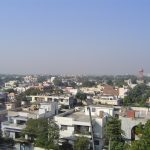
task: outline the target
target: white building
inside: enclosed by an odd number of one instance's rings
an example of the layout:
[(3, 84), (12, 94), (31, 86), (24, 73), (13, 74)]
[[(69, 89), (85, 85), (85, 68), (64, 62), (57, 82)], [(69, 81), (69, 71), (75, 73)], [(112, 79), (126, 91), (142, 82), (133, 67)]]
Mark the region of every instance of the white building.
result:
[[(58, 126), (59, 126), (60, 130), (60, 141), (69, 140), (69, 142), (73, 144), (74, 140), (76, 140), (76, 137), (80, 136), (84, 136), (90, 139), (91, 139), (91, 126), (90, 122), (89, 111), (87, 107), (83, 107), (85, 108), (77, 111), (71, 110), (62, 114), (55, 116), (55, 121)], [(113, 115), (113, 110), (115, 110), (111, 107), (107, 108), (108, 107), (94, 106), (89, 106), (91, 110), (92, 120), (93, 128), (94, 132), (94, 136), (95, 146), (96, 150), (102, 149), (104, 140), (104, 124), (105, 126), (107, 116), (111, 115), (112, 117)]]
[(6, 110), (11, 110), (16, 108), (15, 105), (16, 104), (11, 102), (9, 103), (5, 103)]
[(99, 104), (110, 105), (116, 106), (119, 105), (119, 101), (120, 101), (117, 97), (109, 95), (103, 95), (101, 96), (95, 96), (94, 95), (93, 100), (95, 104), (101, 103)]
[(127, 96), (127, 92), (130, 90), (126, 87), (121, 87), (123, 88), (119, 88), (119, 98), (123, 98), (122, 99), (126, 96)]
[(15, 100), (16, 95), (14, 94), (16, 93), (10, 93), (7, 95), (9, 100), (11, 101)]
[(51, 77), (50, 82), (53, 83), (53, 81), (57, 78), (55, 77)]
[(125, 81), (128, 85), (130, 87), (133, 89), (137, 84), (132, 84), (132, 82), (130, 78), (129, 80), (125, 80)]
[(139, 139), (139, 135), (137, 135), (135, 131), (135, 126), (136, 128), (138, 124), (142, 123), (144, 125), (149, 119), (150, 121), (150, 112), (149, 108), (141, 107), (131, 107), (129, 108), (131, 109), (127, 108), (122, 109), (119, 115), (119, 119), (121, 120), (121, 129), (125, 132), (124, 137), (129, 144), (131, 143), (131, 141), (137, 140)]
[(66, 87), (64, 90), (64, 92), (74, 95), (75, 95), (80, 91), (78, 89), (74, 89), (73, 87)]
[(16, 85), (17, 81), (13, 80), (14, 81), (10, 81), (6, 83), (5, 84), (5, 88), (8, 89), (12, 89), (16, 87)]
[(87, 87), (84, 87), (80, 88), (80, 91), (87, 94), (91, 94), (95, 95), (95, 93), (100, 93), (102, 90), (102, 86), (99, 85), (98, 87), (89, 87), (91, 88)]
[(4, 122), (1, 123), (1, 128), (3, 136), (4, 137), (9, 137), (15, 139), (20, 137), (20, 134), (22, 130), (26, 127), (26, 123), (28, 119), (33, 118), (31, 119), (46, 118), (53, 117), (53, 116), (58, 114), (58, 103), (54, 102), (50, 103), (40, 103), (40, 107), (38, 108), (34, 108), (34, 109), (30, 107), (31, 108), (22, 108), (22, 110), (18, 111), (19, 110), (9, 111), (8, 112), (8, 120)]
[(25, 75), (24, 80), (26, 83), (30, 83), (37, 82), (37, 77), (30, 76), (26, 76)]
[(26, 90), (30, 88), (31, 87), (16, 87), (15, 90), (19, 93), (25, 92)]
[(30, 101), (31, 103), (38, 102), (58, 102), (59, 105), (69, 106), (67, 107), (72, 108), (74, 105), (75, 101), (74, 97), (70, 96), (63, 95), (59, 96), (55, 95), (49, 96), (43, 95), (39, 95), (35, 96), (31, 95), (26, 97), (32, 101)]

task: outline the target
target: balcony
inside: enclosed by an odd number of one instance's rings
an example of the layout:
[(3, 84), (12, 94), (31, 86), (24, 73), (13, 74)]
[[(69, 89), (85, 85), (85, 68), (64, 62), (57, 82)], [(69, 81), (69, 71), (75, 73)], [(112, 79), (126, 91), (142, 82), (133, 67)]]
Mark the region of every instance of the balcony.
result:
[(91, 133), (89, 129), (91, 128), (88, 126), (83, 126), (77, 125), (75, 126), (74, 127), (74, 134), (77, 136), (86, 136), (90, 138), (91, 137)]
[(8, 129), (12, 130), (10, 129), (16, 129), (21, 130), (25, 128), (27, 126), (24, 124), (16, 124), (6, 121), (1, 123), (2, 128)]

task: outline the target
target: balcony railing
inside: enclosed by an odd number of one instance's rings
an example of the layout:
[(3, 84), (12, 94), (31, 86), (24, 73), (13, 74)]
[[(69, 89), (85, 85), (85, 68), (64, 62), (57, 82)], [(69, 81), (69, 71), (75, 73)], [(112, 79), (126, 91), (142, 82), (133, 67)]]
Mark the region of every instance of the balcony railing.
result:
[(75, 134), (90, 135), (91, 133), (88, 131), (75, 130), (74, 133)]
[(7, 121), (3, 122), (2, 121), (2, 126), (5, 126), (11, 128), (16, 128), (16, 127), (21, 129), (26, 127), (26, 125), (24, 124), (15, 124), (11, 122)]

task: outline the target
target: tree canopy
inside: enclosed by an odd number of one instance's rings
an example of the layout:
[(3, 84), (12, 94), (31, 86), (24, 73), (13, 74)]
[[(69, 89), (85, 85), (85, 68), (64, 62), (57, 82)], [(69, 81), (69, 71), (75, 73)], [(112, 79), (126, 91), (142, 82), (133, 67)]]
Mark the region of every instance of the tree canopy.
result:
[(142, 84), (140, 84), (138, 85), (132, 89), (127, 93), (127, 95), (124, 100), (124, 105), (128, 105), (126, 106), (130, 105), (141, 106), (145, 106), (146, 104), (146, 102), (150, 96), (150, 87), (146, 86), (148, 85)]
[(48, 149), (52, 148), (53, 149), (58, 149), (59, 130), (58, 126), (52, 121), (49, 122), (47, 119), (31, 119), (27, 121), (27, 125), (25, 129), (23, 130), (22, 135), (27, 134), (32, 142), (34, 142), (34, 143), (36, 146)]
[(82, 105), (84, 100), (85, 102), (87, 98), (87, 94), (80, 92), (78, 92), (75, 97), (76, 97), (77, 100), (80, 100), (79, 104), (80, 103)]
[(150, 120), (148, 120), (145, 125), (139, 124), (136, 129), (136, 134), (137, 132), (140, 136), (138, 137), (141, 138), (137, 141), (132, 142), (131, 146), (130, 146), (129, 150), (150, 150)]
[(55, 86), (63, 86), (62, 80), (58, 78), (55, 78), (53, 82)]
[(82, 82), (82, 86), (85, 87), (91, 87), (96, 86), (95, 82), (93, 81), (86, 80)]
[(43, 92), (39, 89), (31, 88), (25, 91), (25, 95), (37, 95), (42, 93)]
[(111, 149), (112, 150), (122, 150), (126, 148), (124, 148), (125, 146), (124, 142), (125, 143), (122, 136), (123, 132), (121, 129), (121, 122), (118, 118), (114, 117), (109, 117), (105, 127), (105, 131), (106, 145), (109, 145)]
[(17, 92), (13, 89), (5, 89), (4, 92), (13, 93)]
[(74, 144), (74, 150), (88, 150), (89, 148), (89, 143), (90, 143), (88, 138), (84, 137), (78, 137)]

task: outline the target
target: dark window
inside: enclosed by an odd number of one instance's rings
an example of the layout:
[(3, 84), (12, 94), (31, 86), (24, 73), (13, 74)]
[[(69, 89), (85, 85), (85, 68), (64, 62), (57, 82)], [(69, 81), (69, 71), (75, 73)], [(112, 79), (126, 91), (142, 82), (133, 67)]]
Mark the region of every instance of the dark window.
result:
[(94, 108), (92, 108), (92, 112), (95, 112), (97, 110)]
[(58, 102), (58, 99), (54, 99), (54, 102)]
[(61, 125), (61, 130), (67, 130), (67, 125)]
[(94, 143), (95, 145), (99, 145), (99, 140), (95, 140)]

